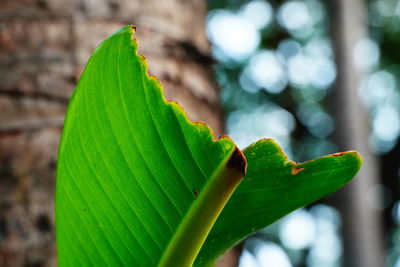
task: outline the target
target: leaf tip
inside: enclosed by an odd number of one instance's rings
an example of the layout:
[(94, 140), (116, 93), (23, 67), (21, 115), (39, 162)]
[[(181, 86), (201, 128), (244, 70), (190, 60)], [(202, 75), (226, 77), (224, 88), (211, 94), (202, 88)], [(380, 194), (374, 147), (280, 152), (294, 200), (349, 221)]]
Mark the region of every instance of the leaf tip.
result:
[(361, 155), (358, 151), (352, 150), (348, 151), (342, 152), (332, 154), (325, 157), (341, 157), (346, 158), (350, 160), (353, 160), (356, 164), (359, 169), (362, 165), (363, 159)]
[(358, 169), (362, 168), (361, 167), (363, 162), (363, 158), (361, 154), (357, 151), (352, 150), (350, 151), (344, 152), (346, 153), (353, 156), (355, 159), (356, 160)]
[(134, 34), (136, 31), (136, 26), (132, 25), (128, 25), (122, 28), (122, 30), (124, 30), (128, 32), (131, 36), (131, 39), (134, 39)]

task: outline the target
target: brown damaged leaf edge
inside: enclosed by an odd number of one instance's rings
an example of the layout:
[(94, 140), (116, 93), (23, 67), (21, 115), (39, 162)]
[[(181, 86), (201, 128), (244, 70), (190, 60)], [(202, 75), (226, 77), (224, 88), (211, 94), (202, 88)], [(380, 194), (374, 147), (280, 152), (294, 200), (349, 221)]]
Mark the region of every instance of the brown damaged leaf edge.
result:
[[(165, 99), (164, 88), (161, 83), (157, 76), (151, 75), (147, 72), (146, 73), (147, 77), (157, 82), (159, 88), (164, 101), (169, 105), (176, 106), (177, 109), (184, 113), (185, 117), (189, 123), (196, 125), (201, 125), (205, 127), (210, 131), (212, 138), (212, 142), (217, 142), (222, 139), (227, 139), (231, 141), (235, 145), (235, 149), (226, 164), (226, 168), (232, 169), (238, 171), (242, 176), (240, 180), (245, 176), (247, 167), (247, 162), (245, 157), (243, 153), (236, 145), (230, 137), (223, 135), (216, 139), (213, 130), (208, 124), (202, 121), (194, 121), (190, 119), (185, 109), (176, 101), (170, 100)], [(138, 40), (134, 36), (136, 31), (136, 27), (130, 24), (131, 30), (131, 41), (134, 42), (138, 50), (139, 45)], [(148, 65), (145, 56), (141, 54), (136, 50), (137, 55), (142, 59), (142, 63), (145, 64), (145, 69), (148, 70)], [(196, 189), (197, 194), (193, 193), (197, 196), (199, 192)]]
[[(318, 158), (303, 162), (300, 163), (290, 160), (287, 156), (283, 151), (281, 146), (277, 145), (277, 147), (279, 150), (280, 155), (282, 155), (285, 160), (285, 162), (287, 162), (293, 165), (291, 171), (291, 175), (296, 175), (305, 170), (305, 169), (304, 165), (311, 162), (316, 161), (323, 158), (332, 157), (342, 157), (350, 154), (354, 154), (362, 163), (362, 158), (361, 154), (357, 151), (353, 150), (343, 151), (345, 152), (339, 152), (323, 156)], [(245, 148), (243, 151), (244, 152), (249, 149), (253, 146), (258, 144), (259, 142), (266, 141), (272, 141), (276, 143), (274, 139), (268, 138), (262, 138)], [(361, 167), (361, 163), (360, 164)]]
[(305, 169), (304, 167), (293, 166), (291, 172), (292, 175), (296, 175), (297, 174)]
[(288, 161), (295, 165), (291, 168), (291, 174), (294, 175), (298, 174), (299, 173), (305, 169), (305, 167), (302, 167), (298, 165), (303, 165), (323, 158), (334, 157), (341, 157), (350, 154), (355, 154), (362, 162), (362, 157), (360, 153), (356, 151), (352, 150), (348, 150), (350, 151), (340, 152), (336, 153), (327, 155), (311, 160), (299, 163), (297, 163), (293, 161)]
[(344, 152), (339, 152), (341, 153), (335, 153), (330, 155), (334, 157), (339, 157), (344, 155), (346, 153)]
[[(165, 98), (164, 89), (164, 88), (157, 76), (151, 75), (146, 70), (146, 76), (151, 80), (157, 81), (158, 87), (161, 91), (161, 94), (164, 101), (169, 105), (175, 105), (180, 111), (184, 113), (185, 117), (189, 123), (196, 125), (201, 125), (206, 127), (210, 131), (212, 138), (213, 142), (217, 142), (222, 139), (228, 139), (232, 141), (232, 143), (234, 143), (229, 136), (221, 136), (218, 138), (216, 138), (214, 133), (211, 127), (206, 123), (202, 121), (194, 121), (190, 119), (185, 109), (177, 102), (172, 100), (168, 100)], [(135, 47), (137, 48), (136, 53), (141, 59), (143, 64), (145, 65), (145, 69), (148, 70), (148, 66), (146, 58), (144, 55), (140, 54), (138, 50), (139, 46), (138, 41), (135, 37), (136, 27), (132, 25), (128, 25), (131, 27), (130, 36), (131, 34), (131, 41), (135, 43)], [(238, 148), (235, 145), (236, 149)]]
[(355, 154), (362, 162), (363, 158), (359, 152), (354, 150), (347, 150), (349, 151), (340, 152), (327, 155), (314, 159), (300, 163), (293, 162), (294, 164), (301, 165), (314, 161), (324, 158), (331, 157), (341, 157), (350, 154)]

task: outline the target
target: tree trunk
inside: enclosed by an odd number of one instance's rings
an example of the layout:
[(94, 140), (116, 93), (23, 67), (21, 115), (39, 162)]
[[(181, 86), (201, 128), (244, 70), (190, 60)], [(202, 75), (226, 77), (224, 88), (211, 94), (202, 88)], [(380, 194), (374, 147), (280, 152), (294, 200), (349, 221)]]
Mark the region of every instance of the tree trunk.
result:
[(217, 138), (223, 130), (217, 89), (213, 81), (211, 65), (210, 48), (204, 33), (205, 1), (201, 0), (180, 1), (176, 0), (133, 0), (1, 0), (0, 5), (0, 266), (56, 266), (54, 232), (54, 195), (57, 148), (67, 102), (83, 68), (89, 56), (100, 41), (125, 24), (134, 24), (137, 28), (137, 37), (139, 41), (139, 52), (146, 56), (150, 74), (158, 76), (164, 86), (167, 99), (178, 101), (185, 109), (192, 120), (202, 120), (211, 125)]
[(332, 94), (332, 107), (336, 120), (336, 140), (341, 150), (355, 149), (359, 151), (363, 157), (363, 166), (355, 180), (336, 195), (336, 205), (342, 215), (342, 222), (344, 261), (344, 266), (353, 267), (369, 267), (384, 266), (384, 247), (380, 211), (371, 206), (367, 198), (371, 198), (378, 203), (383, 199), (370, 189), (379, 182), (379, 165), (374, 154), (370, 150), (368, 146), (369, 127), (367, 112), (363, 107), (358, 94), (361, 79), (364, 74), (362, 70), (354, 66), (353, 59), (353, 48), (358, 41), (367, 37), (366, 11), (365, 0), (336, 0), (330, 2), (330, 8), (332, 36), (335, 50), (338, 73), (336, 85)]

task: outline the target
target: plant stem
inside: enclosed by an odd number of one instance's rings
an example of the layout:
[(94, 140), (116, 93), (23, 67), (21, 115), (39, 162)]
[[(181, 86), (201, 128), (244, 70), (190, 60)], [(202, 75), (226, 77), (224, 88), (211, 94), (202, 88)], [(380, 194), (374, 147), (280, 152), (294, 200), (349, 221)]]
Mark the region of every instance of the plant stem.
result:
[(192, 266), (198, 254), (210, 231), (222, 210), (234, 191), (241, 181), (245, 174), (246, 161), (241, 151), (236, 149), (228, 162), (223, 164), (217, 171), (213, 177), (206, 184), (191, 207), (181, 223), (161, 259), (158, 266), (163, 267)]

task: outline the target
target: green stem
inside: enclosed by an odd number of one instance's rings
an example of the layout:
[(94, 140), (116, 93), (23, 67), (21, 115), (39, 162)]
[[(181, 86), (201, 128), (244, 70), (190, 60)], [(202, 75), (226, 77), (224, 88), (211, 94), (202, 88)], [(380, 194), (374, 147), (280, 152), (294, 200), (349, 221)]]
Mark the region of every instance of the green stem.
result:
[(222, 210), (238, 185), (241, 181), (245, 174), (246, 161), (241, 151), (236, 149), (227, 163), (225, 163), (207, 183), (202, 190), (184, 218), (160, 260), (158, 267), (183, 267), (192, 266), (198, 254), (210, 231)]

